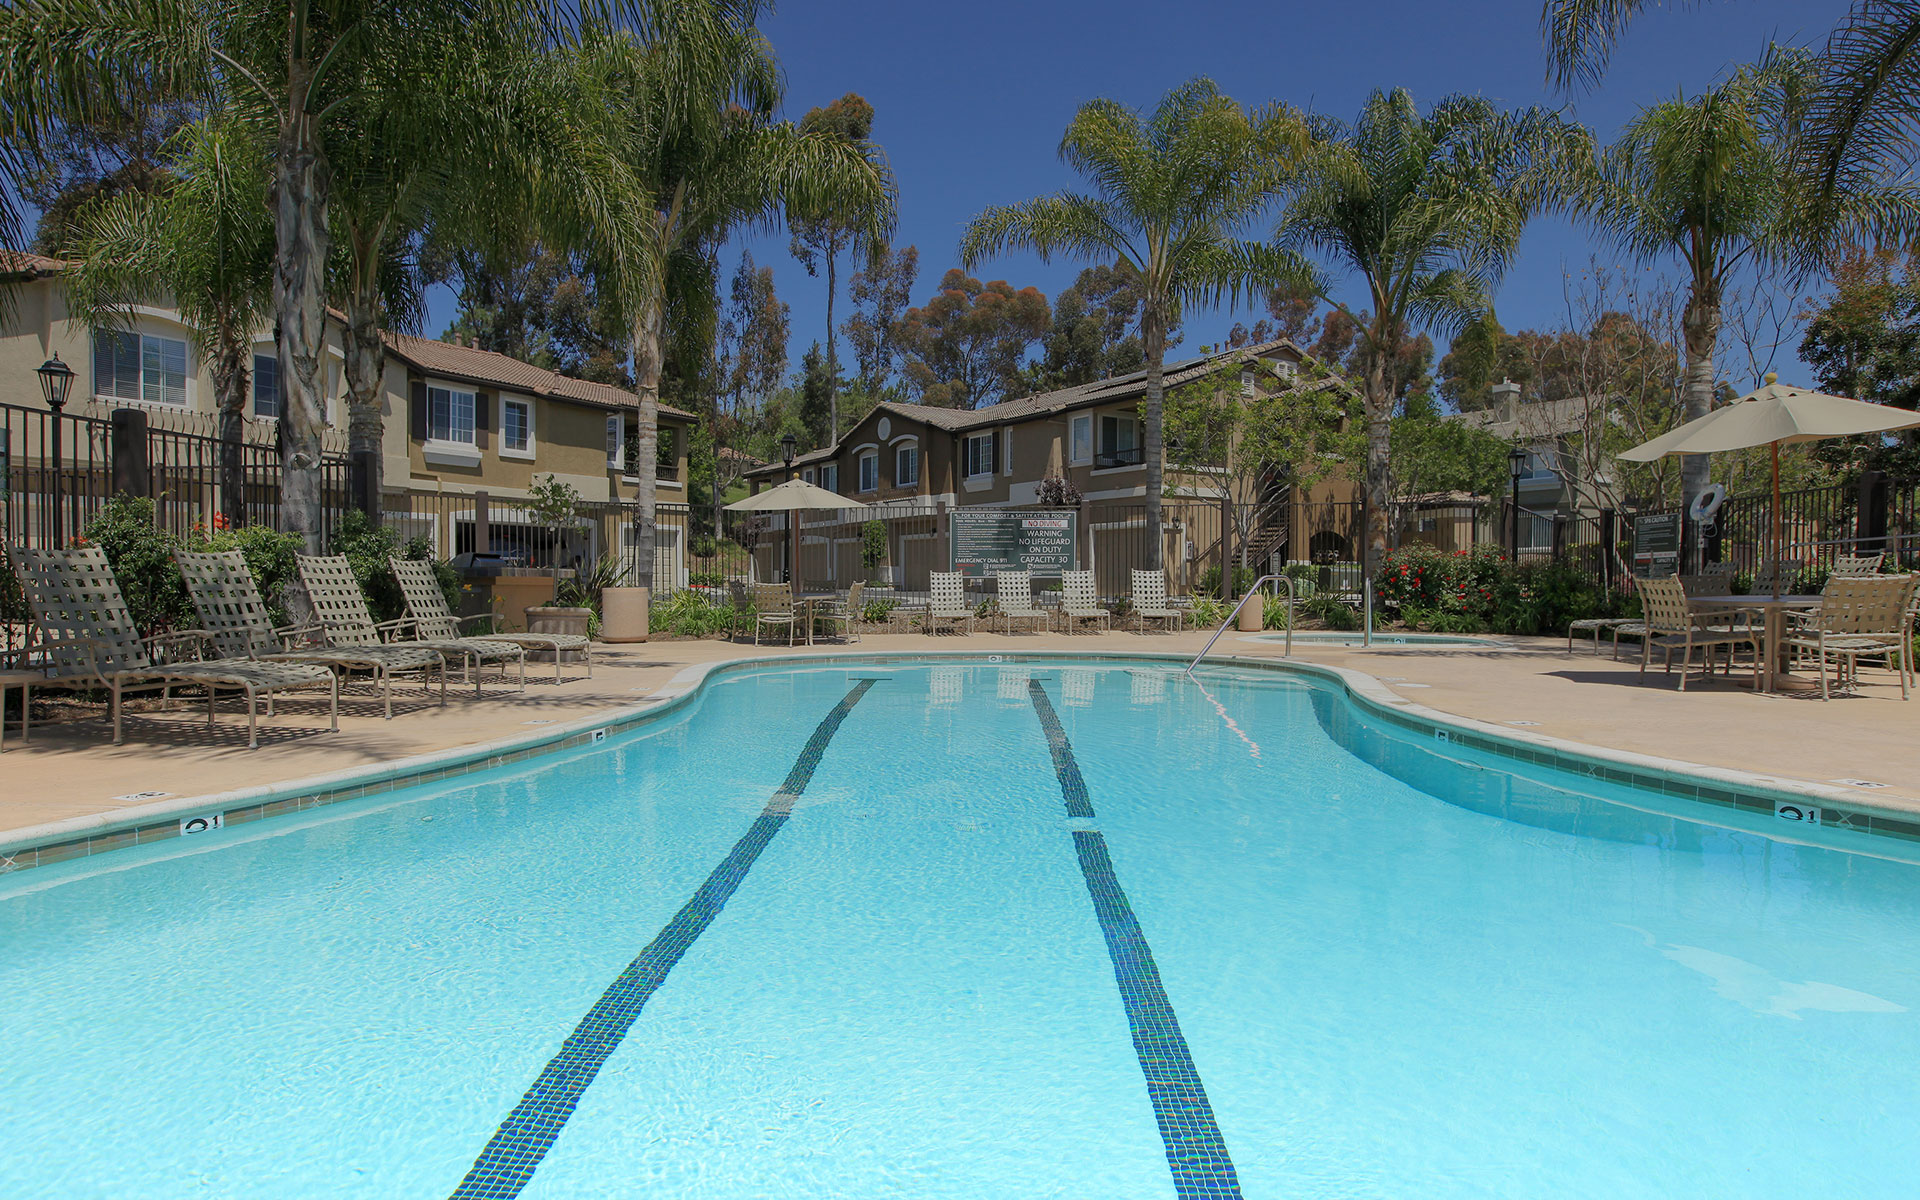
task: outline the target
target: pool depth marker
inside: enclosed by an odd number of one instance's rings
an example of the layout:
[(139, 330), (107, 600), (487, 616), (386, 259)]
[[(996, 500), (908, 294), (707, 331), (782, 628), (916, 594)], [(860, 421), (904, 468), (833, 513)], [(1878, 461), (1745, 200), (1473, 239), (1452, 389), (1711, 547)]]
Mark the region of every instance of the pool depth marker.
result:
[[(1101, 831), (1074, 829), (1072, 833), (1081, 871), (1105, 940), (1179, 1200), (1239, 1200), (1241, 1193), (1233, 1164), (1148, 945), (1115, 872)], [(1069, 818), (1092, 820), (1096, 816), (1070, 743), (1043, 686), (1036, 679), (1028, 684), (1031, 701), (1044, 731)]]
[(784, 781), (747, 832), (671, 920), (600, 997), (498, 1129), (452, 1195), (453, 1200), (517, 1198), (556, 1139), (581, 1096), (624, 1037), (643, 1007), (687, 950), (714, 920), (764, 849), (784, 825), (841, 723), (879, 678), (862, 678), (818, 725)]

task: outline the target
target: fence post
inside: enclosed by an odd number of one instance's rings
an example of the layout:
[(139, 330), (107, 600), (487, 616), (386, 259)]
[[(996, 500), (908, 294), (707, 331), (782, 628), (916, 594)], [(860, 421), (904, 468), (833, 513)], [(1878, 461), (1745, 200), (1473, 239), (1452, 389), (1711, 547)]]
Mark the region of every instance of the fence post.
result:
[(1886, 550), (1885, 541), (1888, 529), (1889, 487), (1887, 474), (1879, 471), (1863, 471), (1859, 480), (1856, 512), (1855, 553), (1869, 553)]
[(349, 453), (349, 477), (350, 503), (378, 524), (381, 513), (381, 504), (379, 490), (375, 485), (374, 457), (379, 451), (360, 450)]
[(490, 521), (490, 502), (489, 493), (484, 490), (477, 490), (473, 495), (474, 509), (474, 542), (473, 551), (476, 556), (491, 553)]
[(1234, 528), (1234, 515), (1231, 498), (1223, 495), (1220, 504), (1221, 515), (1220, 556), (1221, 599), (1231, 602), (1234, 598), (1234, 562), (1232, 544)]
[(118, 408), (111, 413), (110, 451), (111, 463), (111, 491), (113, 495), (125, 494), (136, 497), (151, 496), (151, 477), (148, 438), (148, 414), (140, 409)]
[(1617, 542), (1617, 511), (1608, 507), (1599, 511), (1599, 538), (1602, 579), (1605, 587), (1610, 591), (1614, 584), (1614, 564)]
[[(954, 567), (951, 559), (948, 505), (945, 500), (937, 500), (935, 504), (935, 539), (936, 545), (934, 562), (936, 570), (950, 570)], [(938, 565), (944, 558), (946, 564), (943, 568)]]

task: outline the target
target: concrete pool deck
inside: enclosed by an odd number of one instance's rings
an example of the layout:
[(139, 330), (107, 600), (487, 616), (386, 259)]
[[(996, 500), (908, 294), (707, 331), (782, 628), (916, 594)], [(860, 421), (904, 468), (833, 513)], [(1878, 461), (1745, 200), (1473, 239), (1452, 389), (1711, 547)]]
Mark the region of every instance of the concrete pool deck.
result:
[[(969, 653), (1194, 654), (1208, 634), (1003, 635), (978, 632), (968, 637), (872, 633), (853, 646), (786, 647), (715, 641), (671, 641), (597, 648), (592, 680), (570, 664), (563, 683), (531, 664), (524, 694), (489, 677), (484, 696), (451, 685), (445, 709), (413, 689), (396, 695), (394, 720), (383, 720), (372, 694), (358, 689), (343, 696), (339, 732), (327, 732), (323, 704), (293, 697), (261, 729), (259, 750), (246, 750), (244, 709), (223, 701), (216, 726), (207, 728), (203, 707), (185, 701), (170, 712), (129, 713), (124, 745), (113, 747), (103, 706), (83, 706), (81, 718), (36, 722), (27, 744), (11, 729), (0, 762), (0, 845), (28, 830), (78, 818), (110, 821), (156, 802), (257, 788), (538, 733), (540, 727), (629, 711), (684, 669), (744, 659), (841, 652), (870, 654)], [(1902, 703), (1894, 675), (1869, 667), (1860, 694), (1824, 703), (1814, 696), (1757, 696), (1722, 679), (1692, 679), (1683, 695), (1655, 665), (1641, 685), (1633, 663), (1617, 663), (1580, 645), (1570, 657), (1564, 639), (1512, 639), (1497, 647), (1385, 645), (1369, 649), (1300, 642), (1293, 660), (1361, 671), (1407, 701), (1453, 715), (1575, 743), (1854, 790), (1853, 780), (1886, 786), (1857, 789), (1857, 803), (1920, 814), (1920, 755), (1914, 750), (1920, 698)], [(1228, 633), (1213, 656), (1279, 660), (1285, 647)]]

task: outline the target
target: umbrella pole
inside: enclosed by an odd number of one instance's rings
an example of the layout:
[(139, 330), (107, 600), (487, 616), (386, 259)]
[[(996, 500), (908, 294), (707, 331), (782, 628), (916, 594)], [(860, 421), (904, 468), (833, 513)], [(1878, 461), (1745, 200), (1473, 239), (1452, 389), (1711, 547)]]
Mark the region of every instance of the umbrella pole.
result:
[(1774, 598), (1778, 598), (1780, 591), (1780, 577), (1782, 566), (1782, 523), (1779, 455), (1779, 441), (1770, 443), (1772, 501), (1770, 526), (1774, 569), (1772, 573)]
[(798, 524), (798, 510), (790, 510), (788, 514), (789, 542), (789, 560), (788, 581), (793, 590), (797, 593), (799, 585), (799, 562), (800, 542)]

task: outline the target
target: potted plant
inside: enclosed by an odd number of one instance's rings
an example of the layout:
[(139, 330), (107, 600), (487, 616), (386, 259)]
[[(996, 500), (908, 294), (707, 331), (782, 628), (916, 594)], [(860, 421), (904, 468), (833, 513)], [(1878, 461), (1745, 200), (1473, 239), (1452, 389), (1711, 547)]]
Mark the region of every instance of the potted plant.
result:
[(524, 612), (528, 630), (532, 632), (590, 636), (593, 613), (590, 607), (559, 604), (560, 573), (561, 569), (559, 555), (566, 533), (574, 529), (580, 496), (576, 489), (549, 473), (543, 481), (537, 479), (530, 489), (526, 507), (538, 527), (556, 531), (555, 553), (551, 568), (555, 592), (554, 604), (527, 607)]

